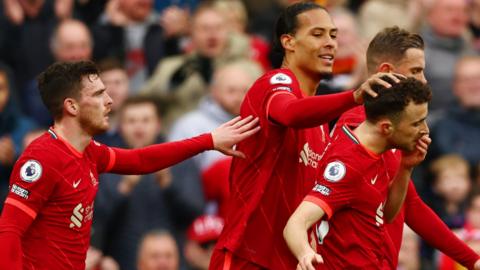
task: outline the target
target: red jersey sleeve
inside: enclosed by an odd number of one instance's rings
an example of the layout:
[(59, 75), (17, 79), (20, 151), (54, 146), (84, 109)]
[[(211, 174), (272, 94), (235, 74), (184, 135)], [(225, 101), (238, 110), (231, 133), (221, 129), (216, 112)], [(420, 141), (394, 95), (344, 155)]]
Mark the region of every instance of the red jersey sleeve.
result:
[(281, 94), (283, 92), (278, 92), (270, 95), (268, 103), (267, 109), (268, 117), (275, 122), (285, 126), (297, 128), (307, 128), (317, 126), (329, 122), (337, 117), (346, 110), (356, 105), (354, 101), (352, 91), (342, 93), (303, 98), (299, 99), (293, 95)]
[(116, 157), (115, 153), (112, 148), (109, 147), (96, 141), (92, 140), (89, 146), (89, 150), (92, 154), (94, 158), (92, 159), (96, 160), (97, 172), (100, 173), (108, 171), (113, 167)]
[(346, 166), (342, 161), (336, 160), (328, 163), (325, 168), (322, 175), (308, 195), (304, 199), (305, 201), (309, 201), (316, 204), (323, 209), (329, 218), (337, 211), (351, 204), (358, 192), (357, 184), (361, 181), (357, 181), (362, 177), (353, 168)]
[(61, 177), (50, 160), (44, 157), (42, 153), (37, 153), (31, 151), (25, 155), (22, 155), (15, 165), (10, 178), (9, 192), (6, 199), (5, 204), (13, 206), (21, 210), (33, 219), (35, 219), (37, 214), (48, 199), (53, 191), (58, 181)]
[(429, 244), (468, 268), (473, 270), (473, 266), (480, 257), (469, 247), (456, 236), (441, 220), (421, 199), (418, 195), (413, 185), (410, 185), (405, 203), (405, 223)]

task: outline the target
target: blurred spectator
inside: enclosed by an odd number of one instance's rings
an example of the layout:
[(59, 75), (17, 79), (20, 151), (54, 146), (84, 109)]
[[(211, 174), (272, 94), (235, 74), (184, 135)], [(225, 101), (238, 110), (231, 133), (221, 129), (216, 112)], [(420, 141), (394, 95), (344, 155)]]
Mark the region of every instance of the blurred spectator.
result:
[(433, 161), (430, 168), (433, 175), (433, 191), (436, 196), (433, 199), (431, 203), (432, 208), (449, 228), (461, 228), (465, 223), (465, 218), (464, 213), (468, 196), (472, 188), (470, 174), (470, 167), (467, 161), (460, 156), (452, 154), (450, 155), (445, 155)]
[(459, 60), (454, 73), (453, 93), (456, 97), (458, 102), (447, 109), (445, 114), (437, 119), (432, 126), (431, 135), (433, 139), (429, 154), (434, 158), (444, 154), (453, 153), (457, 153), (461, 155), (469, 161), (471, 166), (475, 166), (480, 160), (480, 144), (478, 140), (480, 137), (480, 56), (473, 56), (471, 57), (464, 57)]
[(118, 112), (129, 94), (129, 79), (126, 71), (122, 64), (115, 59), (104, 59), (97, 64), (100, 71), (100, 77), (106, 88), (107, 93), (112, 98), (113, 102), (109, 116), (109, 130), (102, 134), (95, 136), (95, 140), (111, 146), (119, 146), (122, 140), (121, 139), (118, 128), (119, 122)]
[(359, 34), (357, 26), (358, 24), (355, 15), (343, 8), (336, 8), (330, 11), (330, 14), (339, 31), (337, 37), (338, 47), (333, 68), (333, 77), (331, 81), (327, 82), (327, 86), (331, 89), (331, 92), (337, 92), (351, 89), (358, 86), (360, 82), (363, 82), (367, 75), (365, 59), (366, 48), (366, 44)]
[[(466, 222), (465, 226), (461, 229), (456, 231), (457, 236), (467, 243), (476, 253), (480, 253), (480, 193), (477, 192), (471, 196), (466, 209)], [(438, 270), (458, 270), (467, 269), (462, 267), (462, 266), (443, 254), (440, 254), (439, 259), (439, 265)]]
[(386, 27), (397, 26), (404, 29), (415, 32), (420, 27), (421, 21), (424, 15), (426, 7), (433, 0), (368, 0), (360, 7), (359, 14), (359, 18), (362, 34), (367, 41), (374, 37), (376, 33)]
[(248, 57), (248, 43), (238, 43), (231, 39), (228, 30), (224, 16), (216, 9), (212, 3), (206, 2), (200, 5), (193, 15), (192, 20), (191, 32), (192, 52), (185, 55), (166, 58), (160, 62), (153, 75), (143, 89), (143, 93), (153, 94), (161, 97), (169, 101), (171, 105), (165, 116), (166, 127), (170, 126), (172, 120), (184, 113), (195, 108), (200, 100), (207, 92), (207, 86), (211, 81), (214, 69), (219, 66), (233, 60)]
[[(168, 137), (169, 142), (190, 137), (209, 131), (220, 124), (231, 119), (239, 114), (240, 110), (240, 106), (245, 94), (256, 79), (261, 76), (262, 72), (260, 66), (255, 63), (248, 60), (239, 60), (227, 64), (218, 68), (214, 73), (212, 82), (210, 86), (210, 94), (202, 99), (197, 109), (187, 114), (175, 122)], [(219, 153), (212, 151), (207, 151), (177, 165), (172, 168), (172, 174), (175, 183), (184, 183), (182, 190), (190, 191), (192, 197), (196, 196), (200, 196), (199, 200), (205, 200), (214, 204), (209, 205), (215, 208), (209, 210), (216, 214), (217, 210), (222, 217), (225, 213), (225, 205), (229, 192), (229, 186), (228, 181), (231, 158)], [(203, 187), (204, 196), (198, 193), (198, 190), (194, 188), (193, 183), (197, 183)]]
[(418, 235), (411, 229), (405, 224), (404, 227), (402, 239), (402, 244), (400, 249), (398, 261), (397, 270), (420, 270), (420, 241)]
[[(69, 19), (70, 20), (65, 20), (58, 24), (51, 37), (50, 44), (51, 53), (54, 57), (55, 61), (70, 61), (87, 60), (91, 58), (92, 48), (93, 45), (88, 27), (82, 22), (77, 20)], [(36, 121), (38, 125), (47, 128), (53, 123), (50, 115), (47, 109), (42, 102), (38, 88), (36, 79), (31, 79), (26, 85), (22, 93), (22, 106), (26, 114)]]
[(33, 129), (26, 133), (24, 137), (23, 136), (22, 147), (22, 151), (32, 142), (39, 137), (45, 132), (47, 131), (46, 129), (36, 128), (37, 129)]
[[(134, 269), (136, 258), (136, 250), (141, 237), (146, 232), (153, 229), (163, 229), (172, 233), (179, 241), (183, 241), (183, 232), (195, 217), (201, 213), (197, 211), (195, 203), (171, 182), (171, 177), (167, 168), (156, 173), (142, 176), (132, 175), (124, 176), (112, 174), (105, 174), (100, 176), (100, 184), (98, 194), (95, 201), (95, 213), (96, 217), (93, 224), (92, 246), (102, 251), (106, 255), (112, 256), (119, 264), (122, 269)], [(158, 135), (161, 129), (161, 118), (158, 106), (154, 100), (148, 97), (139, 96), (128, 98), (123, 104), (119, 112), (119, 120), (120, 134), (124, 143), (119, 146), (133, 149), (147, 146), (160, 141)]]
[(223, 229), (224, 223), (223, 219), (214, 215), (206, 215), (198, 218), (192, 223), (187, 232), (187, 241), (185, 245), (184, 251), (187, 262), (194, 270), (208, 270), (210, 260), (216, 243)]
[[(130, 79), (130, 91), (137, 92), (151, 73), (159, 60), (165, 56), (179, 53), (178, 44), (176, 40), (171, 40), (165, 34), (166, 30), (161, 28), (161, 20), (159, 16), (153, 9), (153, 0), (110, 0), (107, 4), (104, 12), (100, 18), (99, 22), (93, 27), (93, 32), (95, 43), (95, 47), (94, 54), (96, 59), (100, 59), (111, 57), (120, 59), (125, 62), (127, 71)], [(176, 13), (186, 18), (187, 15), (183, 13)], [(172, 37), (175, 33), (169, 33)]]
[(470, 43), (465, 40), (464, 36), (467, 31), (468, 22), (467, 5), (466, 0), (438, 0), (432, 2), (427, 10), (427, 19), (426, 24), (421, 33), (426, 42), (425, 54), (428, 65), (426, 72), (426, 77), (433, 90), (433, 97), (429, 108), (431, 112), (444, 109), (451, 105), (454, 100), (454, 96), (451, 90), (454, 82), (454, 71), (457, 60), (464, 54), (473, 52), (473, 48)]
[[(141, 241), (138, 249), (137, 270), (179, 270), (179, 250), (176, 242), (173, 236), (168, 231), (151, 231), (144, 235)], [(132, 267), (127, 269), (133, 269)]]
[(0, 40), (0, 59), (2, 59), (11, 66), (15, 73), (16, 83), (19, 89), (24, 89), (25, 85), (47, 67), (52, 62), (53, 58), (49, 50), (49, 40), (55, 27), (58, 22), (71, 16), (73, 0), (52, 0), (48, 1), (44, 0), (4, 0), (2, 4), (2, 14), (0, 22), (1, 35), (5, 35)]
[(4, 199), (8, 191), (9, 177), (15, 161), (23, 149), (23, 140), (26, 134), (35, 127), (34, 123), (20, 112), (18, 107), (12, 94), (12, 86), (11, 77), (6, 66), (0, 65), (0, 173), (0, 199), (1, 197), (0, 211), (3, 206)]
[(269, 59), (269, 55), (270, 47), (268, 42), (260, 36), (247, 33), (248, 15), (244, 3), (240, 0), (216, 0), (215, 3), (216, 8), (225, 16), (229, 31), (233, 35), (237, 35), (239, 40), (233, 42), (240, 42), (244, 39), (246, 39), (250, 47), (249, 49), (250, 59), (259, 63), (265, 71), (270, 69), (271, 67)]

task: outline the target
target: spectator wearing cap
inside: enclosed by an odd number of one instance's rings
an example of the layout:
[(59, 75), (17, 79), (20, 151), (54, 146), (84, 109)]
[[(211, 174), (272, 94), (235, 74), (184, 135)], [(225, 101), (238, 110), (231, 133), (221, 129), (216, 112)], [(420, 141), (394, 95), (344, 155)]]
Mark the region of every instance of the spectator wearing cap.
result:
[(209, 266), (209, 262), (216, 243), (220, 235), (224, 225), (224, 221), (221, 217), (214, 215), (205, 215), (199, 217), (192, 223), (187, 232), (187, 241), (185, 245), (184, 252), (185, 257), (189, 265), (196, 270), (207, 270)]

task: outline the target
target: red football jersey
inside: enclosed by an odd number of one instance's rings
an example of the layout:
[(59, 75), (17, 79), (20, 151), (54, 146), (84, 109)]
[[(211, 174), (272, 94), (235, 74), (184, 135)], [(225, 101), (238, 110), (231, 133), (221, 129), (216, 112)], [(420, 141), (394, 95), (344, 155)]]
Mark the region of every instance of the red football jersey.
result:
[(73, 269), (84, 270), (86, 253), (90, 243), (90, 229), (92, 221), (94, 200), (98, 187), (98, 174), (107, 170), (113, 165), (113, 150), (92, 140), (82, 154), (60, 138), (50, 129), (49, 131), (30, 144), (18, 160), (11, 175), (10, 182), (10, 191), (5, 202), (22, 210), (34, 219), (22, 239), (23, 261), (24, 269)]
[(218, 250), (226, 248), (237, 256), (269, 269), (294, 269), (297, 263), (295, 258), (288, 249), (282, 235), (283, 229), (289, 217), (314, 184), (314, 179), (321, 156), (328, 139), (328, 127), (324, 125), (315, 128), (299, 129), (290, 128), (276, 124), (268, 119), (269, 102), (274, 95), (292, 95), (299, 99), (304, 98), (294, 74), (286, 69), (279, 69), (267, 73), (256, 81), (247, 94), (242, 104), (241, 111), (242, 116), (254, 115), (260, 118), (261, 131), (238, 144), (236, 148), (246, 154), (246, 159), (233, 158), (230, 176), (230, 198), (225, 226), (217, 245)]
[(313, 226), (317, 237), (311, 243), (316, 245), (317, 252), (323, 256), (324, 264), (319, 264), (317, 269), (381, 269), (386, 263), (384, 257), (384, 249), (391, 248), (392, 244), (386, 234), (383, 216), (383, 212), (388, 193), (388, 187), (395, 174), (387, 165), (394, 156), (390, 150), (381, 155), (377, 155), (365, 149), (347, 126), (343, 126), (339, 132), (337, 138), (327, 149), (319, 170), (323, 175), (318, 176), (317, 182), (312, 191), (306, 196), (305, 200), (315, 203), (325, 211), (326, 215), (324, 219)]

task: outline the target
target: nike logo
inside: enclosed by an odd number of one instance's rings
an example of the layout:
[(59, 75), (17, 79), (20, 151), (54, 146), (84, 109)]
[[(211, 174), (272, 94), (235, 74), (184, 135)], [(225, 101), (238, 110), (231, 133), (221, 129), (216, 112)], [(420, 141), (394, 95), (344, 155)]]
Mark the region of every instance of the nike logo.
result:
[(81, 181), (81, 177), (78, 181), (74, 182), (73, 183), (73, 187), (76, 188), (77, 188)]
[(375, 176), (375, 177), (371, 179), (371, 184), (374, 185), (376, 183), (378, 175)]

